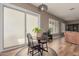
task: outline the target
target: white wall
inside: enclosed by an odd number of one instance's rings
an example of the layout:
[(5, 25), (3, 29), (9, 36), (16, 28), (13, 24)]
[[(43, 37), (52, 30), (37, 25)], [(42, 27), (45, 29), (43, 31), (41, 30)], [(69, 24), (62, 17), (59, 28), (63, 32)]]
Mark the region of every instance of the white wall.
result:
[(2, 51), (2, 43), (3, 45), (2, 40), (2, 16), (3, 18), (2, 13), (2, 5), (0, 3), (0, 51)]
[(64, 33), (65, 31), (65, 23), (61, 23), (61, 33)]
[(70, 21), (67, 21), (67, 24), (78, 24), (79, 22), (79, 20), (74, 20)]

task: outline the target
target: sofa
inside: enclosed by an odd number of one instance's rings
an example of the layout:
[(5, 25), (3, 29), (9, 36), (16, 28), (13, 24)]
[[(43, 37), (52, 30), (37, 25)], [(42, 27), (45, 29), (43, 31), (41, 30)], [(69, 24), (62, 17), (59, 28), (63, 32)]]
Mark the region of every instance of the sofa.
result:
[(70, 31), (64, 33), (65, 39), (66, 41), (74, 44), (79, 44), (79, 32), (68, 32)]

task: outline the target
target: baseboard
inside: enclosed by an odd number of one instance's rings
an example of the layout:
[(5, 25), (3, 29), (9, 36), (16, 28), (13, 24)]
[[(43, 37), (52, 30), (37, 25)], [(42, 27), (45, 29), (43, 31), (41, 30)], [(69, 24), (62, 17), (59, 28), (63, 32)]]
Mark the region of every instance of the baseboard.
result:
[(11, 48), (4, 49), (0, 51), (0, 52), (4, 52), (16, 49), (26, 46), (24, 45), (20, 46), (18, 46)]

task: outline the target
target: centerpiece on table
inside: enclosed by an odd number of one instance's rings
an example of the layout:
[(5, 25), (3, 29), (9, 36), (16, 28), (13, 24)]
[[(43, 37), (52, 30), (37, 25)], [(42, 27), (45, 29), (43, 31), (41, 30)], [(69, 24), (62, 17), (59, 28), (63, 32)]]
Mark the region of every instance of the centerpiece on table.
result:
[(36, 33), (36, 37), (41, 37), (42, 33), (42, 29), (41, 31), (40, 27), (35, 27), (33, 30), (34, 33)]

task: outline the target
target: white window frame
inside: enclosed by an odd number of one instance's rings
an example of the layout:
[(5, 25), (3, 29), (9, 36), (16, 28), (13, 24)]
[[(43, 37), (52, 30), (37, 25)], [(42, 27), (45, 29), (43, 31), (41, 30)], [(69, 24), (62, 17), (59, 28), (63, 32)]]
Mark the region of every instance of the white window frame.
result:
[[(54, 27), (55, 32), (54, 33), (52, 32), (51, 34), (59, 34), (59, 27), (57, 28), (56, 26), (58, 25), (56, 23), (58, 22), (59, 25), (59, 21), (56, 20), (52, 18), (49, 18), (49, 23), (50, 25), (50, 21), (54, 21), (54, 25), (55, 29)], [(58, 33), (56, 33), (56, 31), (58, 28)]]
[[(38, 22), (40, 27), (40, 14), (39, 13), (37, 13), (28, 10), (30, 10), (25, 9), (18, 6), (12, 5), (12, 4), (8, 4), (8, 3), (0, 4), (1, 5), (1, 9), (2, 9), (1, 11), (2, 11), (2, 14), (1, 15), (2, 15), (1, 21), (2, 20), (2, 39), (1, 40), (2, 40), (2, 50), (8, 50), (8, 49), (13, 49), (14, 48), (20, 47), (24, 45), (18, 45), (18, 46), (10, 47), (10, 48), (4, 48), (4, 17), (3, 17), (3, 13), (4, 13), (4, 7), (10, 8), (13, 9), (23, 12), (26, 14), (26, 13), (34, 14), (34, 15), (38, 15), (39, 18), (39, 22)], [(26, 17), (25, 17), (25, 27), (26, 27)], [(26, 36), (26, 28), (25, 28), (25, 36)], [(26, 43), (26, 38), (25, 38), (25, 43)], [(26, 15), (25, 15), (26, 16)]]

